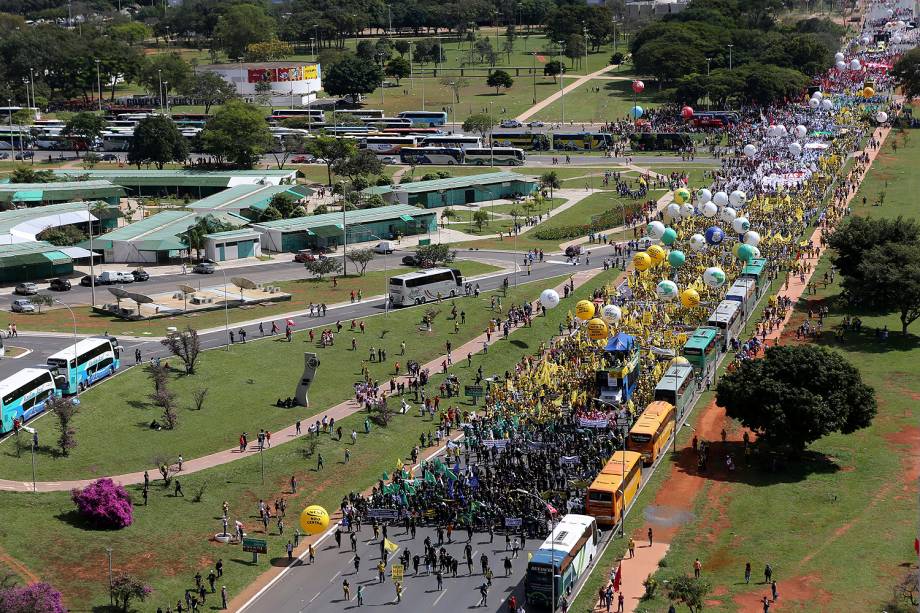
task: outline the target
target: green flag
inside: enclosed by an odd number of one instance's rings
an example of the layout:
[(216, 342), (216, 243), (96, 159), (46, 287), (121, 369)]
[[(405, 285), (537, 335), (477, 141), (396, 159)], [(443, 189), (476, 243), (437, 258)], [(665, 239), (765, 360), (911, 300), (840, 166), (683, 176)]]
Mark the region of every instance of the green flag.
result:
[(437, 482), (433, 473), (429, 471), (425, 473), (424, 481), (427, 483), (433, 484)]

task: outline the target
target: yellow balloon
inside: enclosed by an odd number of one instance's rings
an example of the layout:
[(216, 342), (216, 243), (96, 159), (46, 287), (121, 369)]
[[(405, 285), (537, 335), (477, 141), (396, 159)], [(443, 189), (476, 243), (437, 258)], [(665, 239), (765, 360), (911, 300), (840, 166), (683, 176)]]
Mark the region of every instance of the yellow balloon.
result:
[(322, 507), (318, 505), (310, 505), (301, 512), (299, 519), (300, 526), (307, 534), (312, 535), (318, 534), (325, 530), (329, 524), (329, 516), (326, 510)]
[(661, 246), (657, 245), (652, 245), (645, 251), (649, 256), (655, 265), (659, 264), (664, 260), (666, 256), (666, 252)]
[(580, 320), (586, 321), (592, 318), (595, 313), (595, 304), (588, 300), (581, 300), (576, 305), (576, 315)]
[(633, 257), (632, 261), (635, 268), (640, 271), (644, 271), (649, 269), (652, 264), (652, 258), (645, 252), (637, 252)]
[(606, 339), (608, 336), (608, 326), (602, 319), (594, 318), (588, 322), (587, 326), (588, 336), (593, 340), (597, 340)]
[(698, 306), (700, 303), (700, 297), (698, 292), (695, 289), (689, 288), (680, 293), (680, 300), (682, 305), (687, 308), (692, 308)]
[(875, 94), (875, 90), (871, 87), (865, 87), (862, 92), (863, 96), (867, 98), (871, 98)]
[(682, 356), (678, 356), (669, 361), (669, 366), (681, 365), (685, 365), (690, 363), (688, 359)]
[(691, 197), (689, 190), (685, 188), (680, 188), (674, 192), (674, 199), (677, 204), (683, 204), (689, 201)]

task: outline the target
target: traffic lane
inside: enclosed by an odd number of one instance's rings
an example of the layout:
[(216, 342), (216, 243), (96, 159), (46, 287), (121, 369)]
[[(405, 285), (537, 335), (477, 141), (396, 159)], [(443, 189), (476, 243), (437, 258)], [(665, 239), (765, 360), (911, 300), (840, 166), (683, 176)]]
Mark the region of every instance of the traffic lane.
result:
[[(457, 578), (448, 573), (444, 575), (443, 589), (439, 591), (434, 571), (427, 575), (422, 561), (417, 575), (413, 570), (411, 556), (423, 554), (425, 537), (429, 537), (438, 550), (436, 528), (423, 526), (417, 529), (415, 540), (403, 527), (390, 526), (387, 538), (400, 548), (387, 556), (386, 580), (379, 584), (376, 566), (380, 559), (380, 538), (375, 539), (371, 528), (366, 524), (358, 534), (357, 554), (360, 558), (359, 568), (356, 572), (348, 533), (343, 533), (341, 547), (337, 547), (331, 535), (317, 549), (316, 562), (311, 566), (306, 560), (299, 562), (249, 606), (245, 611), (336, 611), (357, 607), (357, 586), (364, 586), (364, 606), (393, 606), (407, 610), (465, 611), (476, 606), (480, 600), (479, 586), (486, 581), (482, 571), (480, 555), (487, 555), (493, 575), (486, 611), (498, 611), (507, 608), (507, 601), (513, 593), (519, 602), (523, 602), (523, 579), (526, 571), (528, 551), (536, 551), (543, 539), (528, 539), (516, 559), (506, 547), (503, 533), (496, 533), (491, 544), (488, 533), (474, 533), (472, 541), (472, 575), (465, 560), (466, 532), (455, 531), (453, 543), (444, 542), (443, 546), (449, 554), (460, 561)], [(410, 552), (410, 564), (405, 568), (402, 602), (397, 604), (391, 569), (406, 549)], [(351, 591), (351, 602), (345, 603), (342, 585), (343, 580), (348, 580)], [(512, 564), (512, 572), (506, 578), (503, 560), (507, 556)]]

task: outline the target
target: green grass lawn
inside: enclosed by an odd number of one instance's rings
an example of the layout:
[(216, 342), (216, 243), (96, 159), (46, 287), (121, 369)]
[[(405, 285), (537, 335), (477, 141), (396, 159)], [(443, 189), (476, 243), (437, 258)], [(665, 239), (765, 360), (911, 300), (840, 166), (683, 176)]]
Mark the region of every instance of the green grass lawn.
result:
[[(315, 458), (304, 458), (305, 441), (268, 449), (264, 454), (265, 484), (261, 483), (260, 458), (254, 455), (243, 460), (181, 478), (185, 498), (177, 498), (157, 484), (151, 490), (149, 507), (135, 507), (135, 524), (121, 531), (95, 531), (84, 526), (72, 515), (73, 505), (66, 492), (39, 495), (0, 493), (0, 505), (4, 509), (3, 552), (22, 563), (62, 590), (71, 609), (84, 610), (107, 602), (105, 548), (113, 548), (113, 570), (133, 572), (152, 584), (155, 591), (147, 603), (138, 606), (140, 611), (152, 611), (179, 598), (185, 588), (195, 585), (191, 578), (199, 569), (204, 575), (219, 556), (226, 563), (223, 580), (232, 596), (273, 564), (283, 564), (283, 547), (296, 523), (296, 514), (306, 505), (319, 503), (332, 511), (348, 491), (371, 487), (382, 472), (392, 470), (396, 459), (405, 457), (420, 434), (433, 430), (434, 424), (413, 414), (395, 417), (387, 428), (372, 427), (370, 435), (363, 434), (364, 415), (359, 413), (341, 423), (347, 433), (352, 427), (360, 433), (349, 464), (342, 463), (344, 447), (352, 448), (347, 436), (345, 445), (320, 436), (317, 452), (324, 454), (326, 469), (317, 473)], [(269, 554), (255, 564), (237, 548), (220, 546), (207, 540), (220, 529), (220, 504), (229, 501), (231, 522), (240, 518), (249, 533), (262, 538), (261, 525), (256, 524), (258, 499), (272, 500), (284, 496), (288, 499), (287, 535), (280, 537), (272, 524), (269, 537)], [(516, 332), (509, 341), (494, 342), (487, 355), (474, 357), (472, 369), (460, 360), (452, 369), (465, 381), (481, 364), (486, 374), (502, 372), (518, 361), (522, 354), (534, 353), (555, 331), (567, 312), (564, 305), (537, 319), (532, 328)], [(512, 295), (534, 299), (543, 288), (559, 283), (559, 278), (512, 289)], [(609, 271), (575, 292), (570, 304), (616, 276)], [(296, 475), (300, 484), (297, 496), (287, 494), (290, 475)], [(193, 494), (204, 486), (203, 502), (193, 502)], [(140, 500), (139, 488), (130, 487), (133, 499)], [(432, 385), (438, 385), (442, 376), (435, 375)]]
[[(623, 119), (633, 106), (633, 94), (629, 80), (593, 79), (564, 96), (565, 122), (605, 122)], [(535, 115), (536, 119), (559, 122), (562, 116), (563, 100), (556, 100)], [(636, 97), (637, 103), (645, 109), (656, 107), (655, 98), (656, 94), (647, 89)]]
[[(894, 331), (885, 343), (876, 339), (872, 331), (885, 325), (892, 331), (901, 330), (897, 315), (871, 316), (849, 310), (841, 297), (839, 284), (832, 284), (798, 304), (790, 329), (802, 322), (809, 307), (828, 305), (831, 316), (824, 321), (824, 335), (818, 342), (840, 353), (861, 370), (864, 381), (876, 389), (879, 411), (871, 427), (849, 435), (830, 435), (811, 445), (803, 460), (775, 473), (759, 467), (741, 471), (728, 483), (709, 482), (697, 501), (696, 518), (678, 534), (657, 578), (664, 579), (678, 572), (689, 572), (697, 555), (701, 559), (705, 576), (717, 589), (707, 603), (707, 611), (750, 611), (769, 590), (761, 585), (746, 586), (741, 578), (745, 561), (751, 561), (757, 578), (766, 562), (771, 562), (778, 582), (783, 610), (881, 611), (891, 597), (891, 589), (917, 560), (910, 547), (916, 532), (916, 509), (920, 410), (916, 403), (920, 388), (915, 374), (920, 350), (916, 324), (906, 337)], [(917, 217), (920, 207), (913, 196), (920, 187), (916, 170), (920, 161), (920, 147), (913, 132), (909, 142), (892, 134), (860, 190), (867, 195), (868, 206), (862, 206), (861, 193), (853, 203), (854, 214)], [(833, 339), (833, 332), (845, 314), (858, 315), (863, 319), (863, 333), (848, 333), (843, 345)], [(874, 195), (887, 188), (887, 198), (883, 207), (872, 207)], [(648, 610), (663, 610), (668, 604), (659, 598), (648, 602)], [(825, 257), (817, 267), (816, 278), (821, 278), (830, 265)]]
[(695, 189), (710, 185), (713, 181), (707, 176), (707, 173), (717, 167), (713, 166), (707, 166), (689, 165), (676, 167), (674, 166), (661, 166), (649, 164), (646, 166), (650, 171), (664, 175), (669, 175), (673, 172), (678, 172), (689, 175), (689, 184), (690, 188)]
[[(360, 290), (365, 297), (383, 294), (386, 276), (384, 271), (371, 271), (362, 276), (351, 274), (346, 277), (340, 277), (336, 289), (330, 280), (305, 279), (273, 283), (292, 296), (292, 300), (244, 309), (239, 308), (229, 309), (230, 324), (261, 318), (268, 318), (308, 307), (308, 303), (325, 303), (329, 305), (349, 300), (350, 292)], [(76, 317), (78, 332), (86, 334), (108, 332), (114, 335), (141, 336), (164, 336), (167, 327), (184, 327), (188, 325), (200, 330), (224, 325), (225, 315), (223, 310), (217, 310), (139, 322), (130, 321), (91, 312), (89, 307), (75, 307), (73, 311)], [(73, 332), (73, 320), (66, 309), (58, 308), (30, 314), (4, 313), (3, 326), (12, 321), (22, 330), (61, 332)], [(473, 261), (464, 261), (457, 264), (465, 276), (474, 276), (498, 270), (495, 266)], [(389, 276), (412, 271), (406, 268), (399, 268), (386, 271)], [(223, 284), (215, 276), (207, 280), (214, 285)], [(349, 262), (349, 269), (353, 271), (353, 265)]]

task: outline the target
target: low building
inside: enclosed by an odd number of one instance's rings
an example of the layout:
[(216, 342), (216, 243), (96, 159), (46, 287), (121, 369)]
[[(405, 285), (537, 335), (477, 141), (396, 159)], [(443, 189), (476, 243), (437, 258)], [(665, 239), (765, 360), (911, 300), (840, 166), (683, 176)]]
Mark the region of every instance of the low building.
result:
[(527, 196), (538, 190), (538, 184), (535, 179), (513, 172), (495, 172), (482, 174), (415, 182), (397, 185), (369, 187), (361, 192), (365, 195), (379, 195), (388, 203), (430, 208), (471, 204), (493, 200)]
[(688, 5), (689, 0), (636, 0), (625, 3), (626, 17), (627, 21), (640, 20), (648, 20), (662, 17), (666, 15), (681, 13)]
[(13, 283), (25, 281), (32, 281), (70, 275), (73, 271), (73, 260), (64, 250), (69, 248), (58, 247), (44, 241), (30, 241), (6, 245), (0, 248), (0, 283)]
[(261, 234), (261, 244), (264, 249), (275, 252), (293, 252), (303, 249), (320, 247), (333, 249), (342, 243), (344, 232), (348, 245), (371, 241), (395, 239), (399, 236), (418, 235), (437, 231), (436, 214), (413, 206), (393, 205), (374, 208), (347, 211), (344, 216), (339, 212), (252, 224), (252, 228)]
[(104, 180), (126, 189), (132, 197), (173, 195), (197, 200), (239, 185), (293, 185), (296, 180), (296, 170), (278, 170), (274, 169), (254, 170), (233, 170), (219, 171), (188, 169), (142, 170), (126, 168), (108, 169), (78, 170), (63, 169), (54, 171), (55, 175), (61, 177), (85, 177), (96, 180)]
[(244, 258), (261, 256), (261, 236), (259, 232), (251, 228), (240, 228), (242, 229), (221, 232), (205, 235), (205, 258), (217, 262)]
[[(36, 241), (39, 233), (50, 228), (71, 225), (80, 225), (85, 227), (89, 222), (93, 222), (93, 233), (100, 233), (115, 228), (121, 215), (116, 207), (111, 207), (102, 202), (72, 202), (53, 204), (38, 207), (14, 209), (0, 212), (0, 245), (8, 245)], [(90, 252), (86, 253), (77, 257), (88, 257)]]
[(18, 207), (31, 207), (59, 203), (93, 200), (103, 201), (111, 205), (119, 205), (119, 200), (125, 193), (123, 187), (116, 183), (106, 180), (98, 179), (94, 180), (81, 180), (40, 183), (0, 183), (0, 204), (12, 205)]
[(199, 71), (213, 72), (236, 87), (237, 93), (244, 98), (253, 99), (257, 93), (256, 86), (260, 83), (270, 83), (273, 106), (288, 108), (309, 104), (316, 100), (317, 94), (322, 88), (320, 64), (290, 61), (276, 61), (274, 62), (251, 62), (203, 65), (198, 67)]
[(272, 199), (278, 194), (285, 193), (296, 201), (302, 200), (312, 194), (313, 190), (301, 185), (269, 185), (253, 184), (232, 187), (197, 201), (189, 205), (189, 209), (201, 214), (209, 212), (232, 212), (254, 218), (267, 209)]

